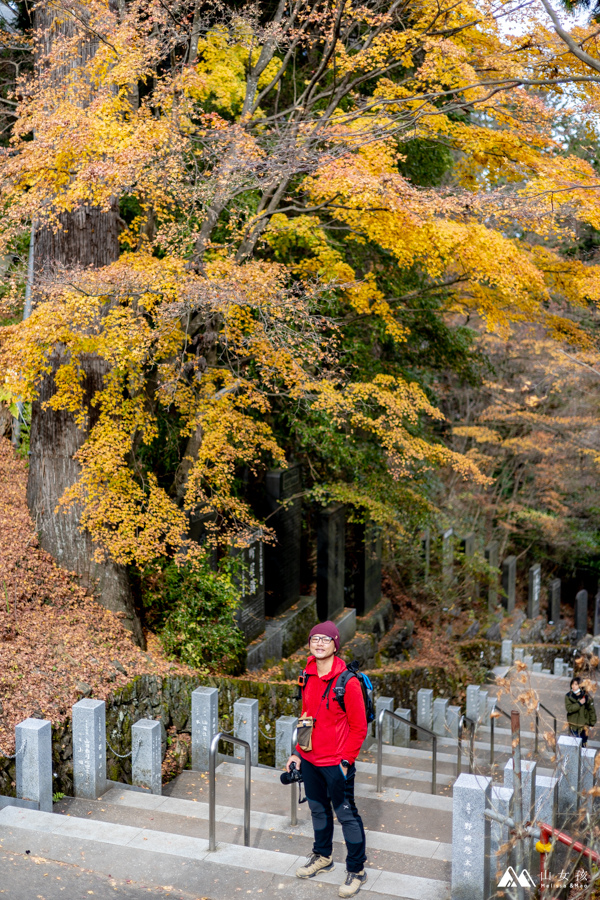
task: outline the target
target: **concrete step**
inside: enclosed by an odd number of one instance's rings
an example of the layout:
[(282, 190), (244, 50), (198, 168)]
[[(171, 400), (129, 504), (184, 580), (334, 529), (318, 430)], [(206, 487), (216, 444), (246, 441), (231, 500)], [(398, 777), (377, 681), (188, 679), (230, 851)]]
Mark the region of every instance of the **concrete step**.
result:
[[(237, 893), (261, 894), (262, 900), (289, 897), (307, 900), (318, 897), (337, 897), (337, 887), (343, 880), (343, 866), (337, 862), (333, 870), (308, 881), (298, 881), (293, 874), (304, 858), (298, 854), (222, 842), (214, 852), (208, 851), (208, 843), (204, 838), (112, 822), (8, 807), (0, 812), (0, 839), (4, 850), (9, 849), (16, 853), (24, 853), (26, 848), (37, 857), (85, 867), (89, 871), (105, 873), (111, 877), (139, 880), (171, 890), (195, 891), (200, 895), (216, 900), (235, 897)], [(449, 876), (444, 879), (429, 878), (377, 868), (367, 868), (368, 880), (361, 893), (365, 897), (414, 900), (449, 900)], [(436, 864), (429, 858), (427, 870)]]
[[(110, 821), (120, 824), (133, 824), (150, 829), (208, 838), (208, 803), (111, 789), (98, 801), (66, 799), (55, 807), (61, 814)], [(429, 811), (429, 834), (436, 839), (418, 837), (400, 822), (394, 807), (382, 810), (377, 822), (370, 827), (361, 804), (361, 812), (367, 836), (367, 847), (370, 861), (376, 854), (380, 863), (381, 852), (444, 862), (451, 860), (451, 815), (440, 825), (434, 820), (438, 813)], [(251, 846), (287, 850), (291, 845), (299, 853), (308, 854), (312, 846), (313, 831), (309, 812), (304, 805), (300, 806), (297, 826), (291, 826), (289, 817), (253, 809), (251, 804)], [(219, 805), (216, 809), (217, 833), (220, 840), (238, 844), (243, 841), (243, 798), (240, 794), (236, 807)], [(334, 843), (343, 844), (342, 828), (336, 823), (334, 829)], [(392, 858), (386, 861), (391, 869), (396, 868)], [(441, 840), (442, 830), (449, 841)]]
[[(424, 762), (424, 768), (411, 768), (407, 766), (383, 765), (383, 787), (389, 789), (390, 793), (418, 793), (430, 794), (431, 780), (431, 770)], [(363, 762), (359, 760), (357, 764), (357, 776), (355, 784), (355, 793), (357, 797), (378, 797), (376, 790), (376, 762)], [(279, 777), (281, 773), (277, 770), (266, 767), (252, 767), (252, 779), (263, 779), (267, 782), (279, 782)], [(444, 796), (451, 796), (451, 787), (455, 780), (456, 775), (438, 774), (437, 781), (438, 793)], [(227, 775), (238, 779), (244, 777), (243, 765), (229, 762), (222, 764), (222, 769)]]
[[(381, 812), (381, 803), (416, 808), (421, 811), (432, 810), (438, 813), (452, 814), (452, 796), (433, 795), (424, 791), (420, 785), (421, 790), (402, 789), (397, 787), (384, 788), (381, 793), (377, 793), (375, 779), (371, 777), (369, 781), (355, 783), (355, 796), (360, 799), (361, 810), (372, 803), (373, 821), (376, 826)], [(267, 767), (252, 767), (252, 808), (287, 816), (290, 809), (290, 789), (280, 784), (280, 771)], [(205, 773), (186, 771), (163, 788), (163, 795), (207, 801), (208, 795), (208, 781)], [(218, 766), (217, 800), (235, 806), (240, 804), (240, 781), (244, 776), (243, 766), (228, 762)], [(421, 814), (418, 812), (412, 833), (418, 833)], [(305, 809), (305, 803), (299, 809)]]
[[(495, 751), (510, 754), (512, 749), (509, 741), (506, 740), (506, 734), (499, 735), (498, 730), (496, 728), (494, 741)], [(481, 750), (484, 754), (489, 752), (490, 743), (488, 730), (488, 735), (480, 735), (479, 732), (474, 742), (474, 747), (476, 751)], [(450, 737), (438, 737), (438, 750), (441, 748), (451, 748), (454, 752), (454, 757), (456, 758), (458, 746), (458, 742), (456, 738)], [(521, 742), (521, 746), (522, 752), (526, 753), (533, 752), (534, 744), (533, 739)], [(411, 741), (410, 746), (416, 749), (426, 749), (431, 746), (431, 742), (417, 741)], [(462, 751), (464, 755), (468, 755), (469, 742), (466, 737), (463, 741)], [(539, 750), (543, 750), (545, 745), (540, 733), (539, 746)], [(376, 742), (369, 746), (369, 751), (376, 751)], [(488, 739), (481, 739), (486, 736)], [(383, 746), (392, 746), (387, 744)]]
[[(399, 809), (397, 804), (386, 804), (374, 798), (357, 800), (368, 837), (368, 846), (376, 849), (403, 852), (402, 846), (415, 846), (414, 855), (446, 860), (450, 858), (451, 826), (451, 811), (406, 805)], [(279, 785), (279, 793), (285, 796), (285, 813), (275, 812), (263, 784), (251, 792), (251, 827), (288, 836), (312, 836), (310, 813), (305, 803), (298, 806), (298, 826), (291, 826), (289, 813), (290, 790)], [(208, 820), (208, 804), (204, 793), (204, 799), (182, 799), (179, 795), (155, 796), (111, 789), (98, 802), (105, 806), (109, 804), (135, 809), (150, 810), (204, 820)], [(232, 805), (216, 805), (217, 821), (237, 825), (243, 825), (242, 796), (239, 782)], [(334, 840), (343, 841), (341, 829), (336, 823)], [(218, 775), (218, 800), (222, 799), (221, 779)], [(72, 807), (63, 806), (63, 801), (56, 807), (64, 812)], [(257, 792), (263, 801), (261, 807), (256, 806)], [(189, 781), (183, 787), (193, 786), (195, 782)], [(395, 841), (393, 847), (387, 837)], [(198, 773), (190, 773), (195, 779)], [(436, 851), (442, 845), (442, 850)]]
[[(387, 769), (401, 767), (413, 772), (429, 774), (429, 780), (431, 776), (431, 767), (432, 751), (418, 748), (402, 748), (383, 744), (383, 765), (384, 773)], [(457, 761), (457, 754), (444, 752), (438, 748), (437, 753), (437, 775), (443, 774), (455, 777)], [(377, 754), (375, 750), (372, 752), (362, 753), (357, 763), (357, 776), (371, 772), (370, 766), (376, 764)], [(464, 761), (468, 761), (468, 754), (463, 754)], [(419, 781), (422, 777), (418, 775)]]
[[(414, 766), (422, 766), (424, 771), (431, 772), (431, 765), (432, 751), (415, 748), (402, 748), (388, 745), (384, 745), (383, 752), (383, 761), (389, 765), (393, 765), (395, 760), (401, 761), (404, 766), (407, 760), (414, 760)], [(456, 772), (457, 753), (448, 754), (438, 750), (437, 754), (438, 770)], [(511, 748), (506, 747), (502, 748), (495, 745), (494, 764), (496, 768), (503, 767), (512, 755)], [(474, 758), (475, 766), (479, 769), (489, 766), (489, 747), (476, 751)], [(521, 754), (523, 759), (535, 759), (538, 765), (547, 767), (551, 762), (550, 754), (530, 754), (525, 751)], [(462, 752), (462, 771), (464, 771), (468, 761), (468, 752)], [(365, 757), (365, 761), (370, 761), (370, 757)], [(440, 769), (442, 764), (445, 769)]]

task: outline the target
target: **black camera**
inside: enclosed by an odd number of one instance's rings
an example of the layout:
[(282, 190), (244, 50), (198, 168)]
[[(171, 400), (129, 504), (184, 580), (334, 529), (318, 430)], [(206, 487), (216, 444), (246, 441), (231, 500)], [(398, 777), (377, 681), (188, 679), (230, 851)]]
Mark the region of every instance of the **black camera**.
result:
[(299, 783), (303, 782), (303, 777), (301, 772), (296, 766), (295, 762), (291, 762), (289, 772), (287, 771), (283, 772), (280, 776), (281, 783), (285, 785), (294, 783), (295, 782)]

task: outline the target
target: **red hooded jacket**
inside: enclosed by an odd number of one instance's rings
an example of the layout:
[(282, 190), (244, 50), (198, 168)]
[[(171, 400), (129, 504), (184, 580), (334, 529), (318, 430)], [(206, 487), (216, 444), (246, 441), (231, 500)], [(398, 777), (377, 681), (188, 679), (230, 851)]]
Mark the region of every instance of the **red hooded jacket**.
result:
[[(338, 677), (346, 668), (344, 661), (335, 655), (332, 668), (327, 675), (320, 677), (317, 672), (316, 659), (310, 655), (306, 667), (306, 672), (309, 677), (303, 691), (302, 713), (316, 719), (312, 734), (312, 751), (305, 751), (296, 746), (296, 752), (303, 758), (318, 766), (329, 766), (338, 765), (343, 758), (350, 763), (354, 762), (366, 737), (367, 725), (364, 701), (361, 686), (357, 678), (353, 677), (347, 682), (344, 699), (345, 713), (334, 696), (333, 689)], [(323, 698), (329, 682), (331, 682), (327, 697)]]

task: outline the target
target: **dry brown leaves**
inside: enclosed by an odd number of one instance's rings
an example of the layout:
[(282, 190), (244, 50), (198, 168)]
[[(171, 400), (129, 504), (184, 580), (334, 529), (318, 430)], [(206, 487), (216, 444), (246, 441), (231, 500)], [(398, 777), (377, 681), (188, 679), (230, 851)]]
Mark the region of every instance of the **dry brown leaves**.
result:
[(114, 690), (127, 684), (134, 676), (144, 674), (193, 674), (191, 669), (166, 660), (155, 637), (147, 634), (148, 652), (141, 652), (116, 616), (102, 607), (79, 587), (75, 577), (58, 566), (39, 546), (25, 498), (27, 475), (26, 466), (15, 454), (8, 440), (0, 437), (0, 752), (14, 752), (14, 725), (30, 716), (44, 717), (56, 723), (68, 716), (71, 707), (89, 688), (96, 699), (107, 699)]

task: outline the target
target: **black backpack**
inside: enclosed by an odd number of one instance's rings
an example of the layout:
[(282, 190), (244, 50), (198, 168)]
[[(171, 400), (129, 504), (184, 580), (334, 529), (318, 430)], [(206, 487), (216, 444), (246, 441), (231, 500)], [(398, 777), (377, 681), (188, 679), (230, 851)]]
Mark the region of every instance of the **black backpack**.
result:
[[(337, 678), (333, 691), (334, 698), (340, 705), (341, 709), (345, 712), (345, 698), (346, 686), (351, 678), (356, 677), (360, 683), (364, 704), (367, 724), (371, 723), (375, 718), (373, 699), (373, 686), (367, 675), (360, 671), (360, 663), (355, 659)], [(304, 670), (298, 681), (300, 690), (296, 699), (302, 699), (302, 690), (306, 685), (310, 674)], [(332, 687), (333, 678), (327, 685), (323, 698), (327, 698)]]

